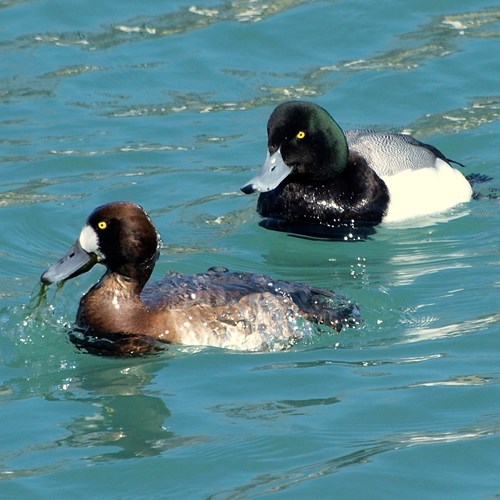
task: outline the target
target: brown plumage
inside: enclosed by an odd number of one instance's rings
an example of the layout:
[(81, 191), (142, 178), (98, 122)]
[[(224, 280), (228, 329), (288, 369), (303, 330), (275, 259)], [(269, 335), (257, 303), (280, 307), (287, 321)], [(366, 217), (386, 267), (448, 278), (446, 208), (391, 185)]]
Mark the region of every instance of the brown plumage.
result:
[(210, 346), (253, 351), (285, 348), (300, 339), (311, 326), (310, 322), (326, 325), (338, 331), (344, 326), (353, 326), (359, 322), (359, 311), (355, 305), (330, 291), (250, 273), (232, 273), (224, 268), (213, 268), (202, 274), (188, 275), (170, 272), (159, 281), (146, 285), (159, 252), (160, 239), (147, 213), (140, 206), (127, 202), (115, 202), (97, 208), (89, 217), (77, 241), (67, 255), (41, 275), (42, 282), (48, 284), (68, 279), (88, 270), (99, 261), (107, 267), (106, 273), (81, 299), (76, 320), (76, 327), (71, 336), (76, 344), (98, 354), (139, 355), (161, 349), (161, 344), (181, 344)]

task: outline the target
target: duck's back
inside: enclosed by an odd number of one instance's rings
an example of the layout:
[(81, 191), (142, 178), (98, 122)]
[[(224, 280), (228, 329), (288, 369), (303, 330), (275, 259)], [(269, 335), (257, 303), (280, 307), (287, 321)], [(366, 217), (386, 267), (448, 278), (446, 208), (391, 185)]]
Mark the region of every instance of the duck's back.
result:
[(303, 314), (318, 322), (333, 325), (349, 324), (354, 305), (344, 297), (331, 291), (314, 287), (301, 283), (273, 279), (267, 276), (253, 273), (241, 273), (229, 272), (225, 267), (210, 268), (207, 272), (193, 275), (171, 272), (161, 279), (146, 286), (140, 296), (145, 303), (156, 304), (169, 309), (184, 309), (201, 305), (212, 307), (222, 307), (237, 304), (242, 298), (252, 295), (260, 295), (269, 294), (281, 298), (288, 298), (293, 301)]
[(324, 324), (339, 330), (344, 326), (353, 326), (360, 321), (359, 312), (356, 306), (344, 298), (328, 291), (311, 287), (307, 285), (271, 279), (262, 275), (247, 273), (231, 273), (221, 267), (201, 274), (191, 275), (170, 272), (162, 279), (145, 287), (141, 295), (145, 303), (155, 308), (168, 309), (170, 318), (175, 318), (173, 327), (182, 338), (182, 344), (206, 345), (245, 350), (255, 350), (283, 348), (304, 335), (310, 327), (308, 321)]
[(406, 170), (414, 171), (425, 168), (433, 168), (438, 158), (447, 162), (449, 161), (437, 148), (419, 141), (410, 135), (379, 132), (370, 130), (354, 129), (345, 132), (349, 150), (356, 152), (366, 159), (369, 166), (381, 177), (386, 177), (394, 175)]

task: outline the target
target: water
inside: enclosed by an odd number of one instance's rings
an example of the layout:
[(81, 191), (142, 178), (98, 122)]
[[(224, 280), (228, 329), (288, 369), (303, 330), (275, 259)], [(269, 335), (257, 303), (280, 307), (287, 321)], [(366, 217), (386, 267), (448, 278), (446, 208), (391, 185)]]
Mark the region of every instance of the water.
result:
[[(498, 186), (500, 10), (491, 1), (419, 2), (322, 1), (100, 2), (10, 1), (0, 4), (0, 170), (0, 297), (0, 401), (2, 408), (0, 491), (2, 498), (152, 498), (250, 498), (266, 494), (275, 497), (407, 497), (494, 498), (500, 496), (499, 309), (499, 202), (486, 196), (415, 226), (383, 227), (366, 243), (346, 244), (299, 239), (259, 228), (255, 197), (243, 196), (237, 189), (256, 172), (265, 155), (265, 124), (275, 104), (291, 98), (310, 98), (327, 108), (344, 128), (367, 127), (411, 132), (467, 165), (466, 171), (490, 175), (494, 180), (476, 187), (486, 195)], [(76, 352), (65, 336), (81, 295), (99, 276), (100, 268), (67, 283), (62, 291), (50, 290), (45, 306), (33, 311), (40, 273), (72, 243), (89, 212), (102, 203), (123, 199), (139, 202), (150, 212), (165, 241), (155, 278), (168, 271), (199, 272), (214, 264), (306, 282), (342, 292), (360, 304), (366, 322), (360, 330), (327, 335), (287, 352), (251, 354), (177, 348), (164, 355), (142, 359), (103, 359)]]

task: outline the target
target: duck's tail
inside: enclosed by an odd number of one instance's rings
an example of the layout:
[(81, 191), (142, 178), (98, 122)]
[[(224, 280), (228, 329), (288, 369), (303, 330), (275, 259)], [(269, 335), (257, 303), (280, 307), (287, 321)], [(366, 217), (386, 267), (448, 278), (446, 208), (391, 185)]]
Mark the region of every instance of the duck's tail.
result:
[(323, 324), (335, 329), (338, 333), (343, 328), (353, 328), (362, 323), (362, 317), (358, 305), (352, 302), (345, 297), (325, 290), (312, 288), (293, 291), (289, 295), (307, 319), (319, 324)]

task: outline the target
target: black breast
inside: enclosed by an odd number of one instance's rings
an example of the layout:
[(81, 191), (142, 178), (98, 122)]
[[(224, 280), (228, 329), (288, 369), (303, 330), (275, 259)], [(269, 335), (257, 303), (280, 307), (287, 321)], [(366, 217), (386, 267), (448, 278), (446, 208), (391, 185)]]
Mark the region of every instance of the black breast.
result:
[(302, 176), (291, 175), (272, 191), (260, 193), (257, 208), (259, 214), (272, 220), (271, 225), (266, 226), (275, 229), (287, 230), (288, 225), (291, 231), (299, 227), (299, 232), (309, 234), (327, 234), (331, 231), (370, 227), (380, 223), (387, 210), (389, 202), (389, 193), (386, 185), (366, 164), (364, 160), (355, 154), (351, 154), (347, 168), (341, 173), (330, 179), (323, 181), (310, 180)]

